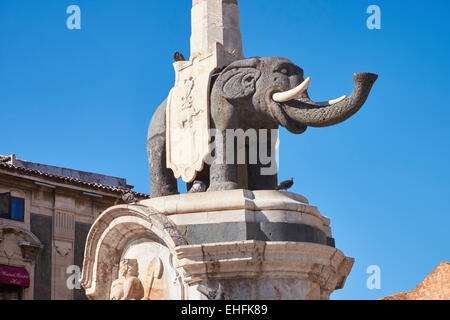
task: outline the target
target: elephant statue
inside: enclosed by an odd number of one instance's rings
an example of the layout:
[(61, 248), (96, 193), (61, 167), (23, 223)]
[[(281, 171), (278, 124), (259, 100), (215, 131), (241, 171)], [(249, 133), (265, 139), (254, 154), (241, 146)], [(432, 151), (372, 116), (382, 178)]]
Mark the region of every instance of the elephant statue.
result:
[[(360, 109), (365, 102), (378, 75), (370, 73), (357, 73), (353, 75), (355, 86), (350, 96), (324, 102), (312, 102), (307, 91), (311, 78), (305, 79), (303, 70), (287, 59), (279, 57), (269, 57), (263, 58), (255, 57), (236, 61), (212, 75), (210, 89), (210, 127), (216, 131), (215, 139), (227, 140), (228, 129), (241, 129), (245, 131), (250, 129), (272, 131), (281, 125), (291, 132), (297, 134), (304, 133), (308, 127), (323, 127), (335, 125), (348, 119)], [(246, 162), (226, 161), (228, 143), (224, 144), (223, 152), (218, 152), (213, 161), (197, 174), (197, 180), (203, 181), (211, 191), (237, 189), (242, 188), (252, 190), (274, 190), (277, 186), (277, 173), (261, 174), (263, 168), (268, 166), (267, 162), (258, 161), (250, 163), (247, 158), (252, 142), (246, 142), (247, 156)], [(166, 100), (159, 106), (150, 123), (147, 143), (150, 171), (151, 197), (159, 197), (178, 193), (177, 182), (172, 171), (166, 167)], [(264, 142), (256, 142), (256, 148), (264, 148), (269, 151), (268, 157), (275, 161), (274, 148), (276, 137), (267, 133)]]

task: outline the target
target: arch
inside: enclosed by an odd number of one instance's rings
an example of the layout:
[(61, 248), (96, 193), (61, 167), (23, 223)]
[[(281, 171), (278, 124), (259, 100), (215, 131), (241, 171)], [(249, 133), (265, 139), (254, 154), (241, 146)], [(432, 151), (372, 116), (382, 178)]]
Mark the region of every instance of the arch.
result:
[(23, 238), (25, 243), (26, 242), (27, 242), (34, 246), (42, 246), (42, 244), (38, 237), (35, 235), (30, 231), (12, 224), (7, 223), (5, 224), (1, 224), (0, 227), (0, 234), (11, 233), (13, 233)]
[(87, 296), (92, 299), (108, 299), (114, 273), (117, 269), (123, 251), (126, 247), (128, 243), (140, 238), (149, 238), (167, 247), (172, 254), (176, 255), (175, 248), (179, 246), (188, 245), (188, 243), (166, 216), (149, 207), (137, 205), (118, 205), (110, 208), (103, 212), (98, 219), (94, 222), (88, 235), (86, 243), (81, 284), (85, 288)]

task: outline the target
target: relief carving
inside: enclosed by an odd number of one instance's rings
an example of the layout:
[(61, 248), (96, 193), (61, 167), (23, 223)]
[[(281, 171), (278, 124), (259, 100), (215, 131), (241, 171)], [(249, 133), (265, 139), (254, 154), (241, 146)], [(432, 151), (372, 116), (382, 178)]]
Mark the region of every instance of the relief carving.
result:
[(4, 257), (8, 259), (12, 259), (18, 261), (34, 261), (38, 252), (43, 246), (39, 240), (35, 235), (28, 231), (14, 226), (4, 226), (0, 228), (0, 257)]
[(217, 52), (213, 53), (192, 57), (190, 61), (183, 61), (174, 63), (176, 75), (176, 80), (174, 88), (172, 89), (167, 102), (166, 121), (166, 138), (167, 142), (166, 153), (167, 162), (166, 166), (172, 170), (177, 178), (182, 178), (186, 182), (191, 182), (195, 179), (196, 173), (202, 170), (204, 165), (203, 160), (209, 152), (209, 88), (211, 72), (218, 66), (218, 61)]
[(141, 282), (138, 277), (138, 263), (136, 259), (125, 259), (120, 262), (119, 269), (119, 278), (112, 283), (111, 288), (110, 300), (141, 300), (144, 296), (144, 289)]
[(144, 281), (144, 290), (145, 292), (143, 300), (160, 300), (163, 298), (162, 295), (161, 288), (155, 288), (156, 290), (152, 290), (154, 288), (155, 280), (162, 278), (163, 274), (163, 266), (162, 262), (160, 258), (154, 258), (150, 263), (147, 270)]
[[(178, 125), (181, 129), (193, 129), (194, 119), (196, 117), (203, 111), (195, 107), (194, 103), (194, 99), (192, 93), (195, 83), (192, 77), (190, 77), (184, 81), (184, 85), (185, 93), (181, 100), (182, 100), (182, 104), (179, 111), (180, 117)], [(195, 129), (194, 132), (195, 134)]]
[(21, 249), (23, 259), (27, 261), (34, 261), (36, 258), (39, 250), (44, 247), (42, 244), (31, 243), (26, 241), (23, 241), (19, 243), (19, 245)]
[(72, 243), (59, 241), (54, 241), (56, 253), (57, 252), (61, 257), (65, 257), (67, 256), (71, 253), (73, 248)]

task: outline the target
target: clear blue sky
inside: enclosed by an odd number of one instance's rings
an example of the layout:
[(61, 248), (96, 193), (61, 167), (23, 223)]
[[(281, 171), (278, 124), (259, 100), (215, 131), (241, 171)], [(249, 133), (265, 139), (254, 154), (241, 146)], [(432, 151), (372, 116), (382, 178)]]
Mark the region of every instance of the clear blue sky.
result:
[[(380, 76), (364, 108), (347, 122), (330, 128), (310, 129), (303, 135), (296, 136), (283, 131), (281, 139), (281, 179), (296, 177), (293, 191), (304, 195), (331, 220), (337, 247), (357, 260), (344, 289), (333, 294), (333, 299), (374, 299), (413, 288), (442, 261), (450, 259), (450, 132), (449, 43), (450, 25), (448, 21), (449, 1), (407, 1), (241, 0), (241, 24), (246, 56), (284, 56), (301, 66), (313, 80), (309, 91), (313, 99), (321, 101), (349, 94), (353, 85), (352, 72), (376, 72)], [(146, 155), (147, 126), (155, 109), (165, 98), (174, 82), (172, 59), (175, 50), (189, 55), (190, 17), (191, 0), (162, 1), (144, 0), (32, 0), (26, 1), (0, 0), (0, 118), (2, 131), (0, 154), (16, 153), (20, 159), (123, 177), (140, 192), (149, 192), (148, 165)], [(79, 5), (82, 12), (82, 30), (66, 29), (66, 8), (73, 3)], [(380, 5), (382, 15), (382, 30), (368, 30), (366, 8), (372, 4)], [(371, 265), (380, 265), (382, 290), (368, 290), (366, 268)]]

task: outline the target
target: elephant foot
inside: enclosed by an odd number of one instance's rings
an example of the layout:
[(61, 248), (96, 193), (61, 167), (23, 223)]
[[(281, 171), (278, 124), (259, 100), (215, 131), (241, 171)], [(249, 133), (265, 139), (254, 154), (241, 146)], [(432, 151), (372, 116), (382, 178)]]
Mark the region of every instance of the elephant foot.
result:
[(223, 182), (221, 183), (217, 183), (213, 184), (209, 187), (207, 191), (209, 192), (216, 191), (232, 190), (241, 189), (240, 185), (234, 182)]
[(151, 198), (157, 198), (162, 197), (179, 194), (176, 185), (168, 184), (163, 186), (158, 186), (152, 187), (151, 192)]

